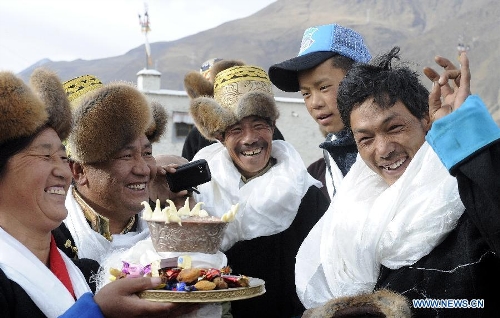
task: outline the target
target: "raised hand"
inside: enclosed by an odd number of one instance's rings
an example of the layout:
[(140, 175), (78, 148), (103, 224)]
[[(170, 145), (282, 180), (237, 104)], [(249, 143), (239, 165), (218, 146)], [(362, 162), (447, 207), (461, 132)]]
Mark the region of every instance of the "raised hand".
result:
[(429, 98), (429, 114), (431, 123), (440, 118), (444, 117), (460, 107), (467, 97), (471, 94), (470, 89), (470, 81), (471, 77), (468, 58), (465, 51), (460, 54), (459, 58), (461, 66), (458, 70), (454, 64), (444, 57), (436, 56), (435, 60), (437, 64), (445, 69), (441, 75), (433, 69), (429, 67), (424, 68), (424, 74), (434, 83)]

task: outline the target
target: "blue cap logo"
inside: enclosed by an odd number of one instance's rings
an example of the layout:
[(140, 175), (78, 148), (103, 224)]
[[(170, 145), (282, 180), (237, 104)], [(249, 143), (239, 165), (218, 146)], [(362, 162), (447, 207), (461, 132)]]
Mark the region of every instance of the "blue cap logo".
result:
[(357, 62), (367, 63), (372, 58), (367, 48), (364, 43), (361, 35), (352, 29), (346, 28), (336, 24), (329, 24), (320, 26), (312, 27), (305, 30), (298, 55), (299, 56), (315, 52), (334, 52), (350, 58)]
[(306, 29), (303, 36), (300, 49), (298, 55), (299, 56), (301, 56), (303, 53), (305, 51), (314, 44), (315, 41), (314, 41), (313, 37), (314, 33), (319, 29), (315, 27), (311, 27), (311, 28)]

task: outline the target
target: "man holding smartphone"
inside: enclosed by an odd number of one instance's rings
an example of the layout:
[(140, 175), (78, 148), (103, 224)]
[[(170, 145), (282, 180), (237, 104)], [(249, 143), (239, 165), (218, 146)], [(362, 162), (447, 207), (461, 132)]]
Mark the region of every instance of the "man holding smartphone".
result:
[(124, 83), (112, 83), (104, 85), (97, 78), (86, 75), (63, 83), (72, 105), (74, 127), (66, 142), (73, 176), (73, 181), (66, 198), (67, 217), (61, 226), (57, 246), (62, 246), (70, 257), (89, 258), (101, 262), (116, 249), (128, 248), (137, 242), (148, 237), (149, 231), (146, 223), (138, 216), (143, 208), (141, 201), (148, 201), (150, 181), (155, 177), (157, 168), (152, 152), (152, 143), (158, 141), (166, 127), (166, 113), (161, 105), (148, 102), (145, 96), (131, 85)]

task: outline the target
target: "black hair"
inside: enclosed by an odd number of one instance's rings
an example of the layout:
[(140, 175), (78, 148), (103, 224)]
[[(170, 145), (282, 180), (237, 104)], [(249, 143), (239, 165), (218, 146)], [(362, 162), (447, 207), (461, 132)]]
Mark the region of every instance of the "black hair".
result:
[(419, 119), (424, 118), (428, 113), (428, 100), (429, 92), (421, 82), (417, 73), (405, 65), (392, 66), (392, 59), (399, 60), (399, 54), (400, 48), (396, 46), (387, 53), (376, 58), (368, 64), (362, 63), (355, 63), (347, 73), (345, 78), (340, 82), (337, 98), (337, 104), (341, 118), (346, 128), (351, 130), (350, 117), (353, 109), (357, 107), (370, 98), (380, 107), (384, 109), (392, 107), (396, 102), (401, 101), (406, 107), (412, 115)]
[(40, 131), (38, 129), (37, 133), (26, 136), (16, 138), (8, 140), (0, 144), (0, 179), (2, 178), (5, 172), (6, 166), (10, 158), (20, 152), (24, 149), (28, 147), (38, 134)]
[(332, 62), (333, 67), (336, 68), (342, 69), (343, 71), (347, 73), (352, 67), (355, 62), (354, 60), (350, 58), (337, 53), (332, 57), (330, 58)]

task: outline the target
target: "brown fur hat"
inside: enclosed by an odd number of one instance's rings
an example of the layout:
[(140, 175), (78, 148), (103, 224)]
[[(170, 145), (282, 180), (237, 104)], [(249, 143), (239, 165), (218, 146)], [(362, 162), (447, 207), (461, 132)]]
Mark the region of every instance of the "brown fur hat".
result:
[(213, 96), (213, 84), (201, 74), (196, 71), (190, 71), (185, 75), (184, 80), (184, 85), (187, 95), (192, 99), (202, 96)]
[[(213, 96), (214, 92), (213, 88), (214, 80), (215, 76), (221, 71), (234, 66), (240, 66), (246, 64), (242, 61), (236, 60), (213, 59), (204, 63), (202, 69), (201, 67), (200, 72), (191, 71), (186, 74), (184, 78), (184, 86), (188, 96), (192, 99), (203, 96)], [(208, 63), (214, 60), (214, 63)]]
[[(68, 140), (68, 145), (72, 160), (82, 163), (91, 163), (107, 161), (118, 151), (144, 133), (152, 141), (157, 141), (165, 130), (165, 126), (167, 118), (165, 110), (161, 107), (152, 107), (144, 95), (131, 84), (122, 82), (114, 82), (88, 92), (81, 97), (73, 111), (74, 125)], [(156, 121), (153, 115), (157, 116)]]
[(364, 317), (411, 318), (411, 312), (408, 301), (403, 295), (395, 293), (386, 289), (382, 289), (372, 293), (362, 294), (357, 296), (343, 297), (331, 300), (322, 306), (315, 308), (306, 310), (301, 318), (341, 318)]
[(46, 69), (38, 68), (32, 74), (30, 80), (31, 89), (19, 78), (11, 72), (0, 72), (0, 144), (6, 141), (21, 137), (27, 137), (37, 132), (42, 126), (47, 125), (51, 127), (57, 132), (61, 139), (64, 139), (68, 134), (71, 128), (71, 113), (69, 109), (69, 102), (63, 89), (60, 80), (56, 74)]
[(199, 97), (192, 100), (190, 106), (190, 113), (198, 129), (203, 136), (210, 140), (222, 140), (225, 130), (230, 126), (235, 124), (240, 121), (245, 117), (254, 115), (274, 121), (278, 118), (279, 114), (273, 95), (270, 81), (267, 74), (261, 67), (244, 65), (231, 67), (219, 72), (215, 77), (214, 88), (214, 98), (206, 97)]
[(153, 121), (149, 128), (146, 131), (146, 135), (150, 142), (155, 143), (153, 142), (158, 142), (165, 132), (166, 130), (168, 119), (168, 115), (164, 107), (157, 101), (151, 101), (150, 105), (151, 105), (153, 117)]
[(239, 60), (226, 60), (222, 59), (222, 60), (215, 62), (209, 70), (209, 79), (213, 85), (214, 81), (215, 83), (215, 78), (218, 73), (232, 67), (237, 66), (242, 66), (246, 64), (243, 61)]

